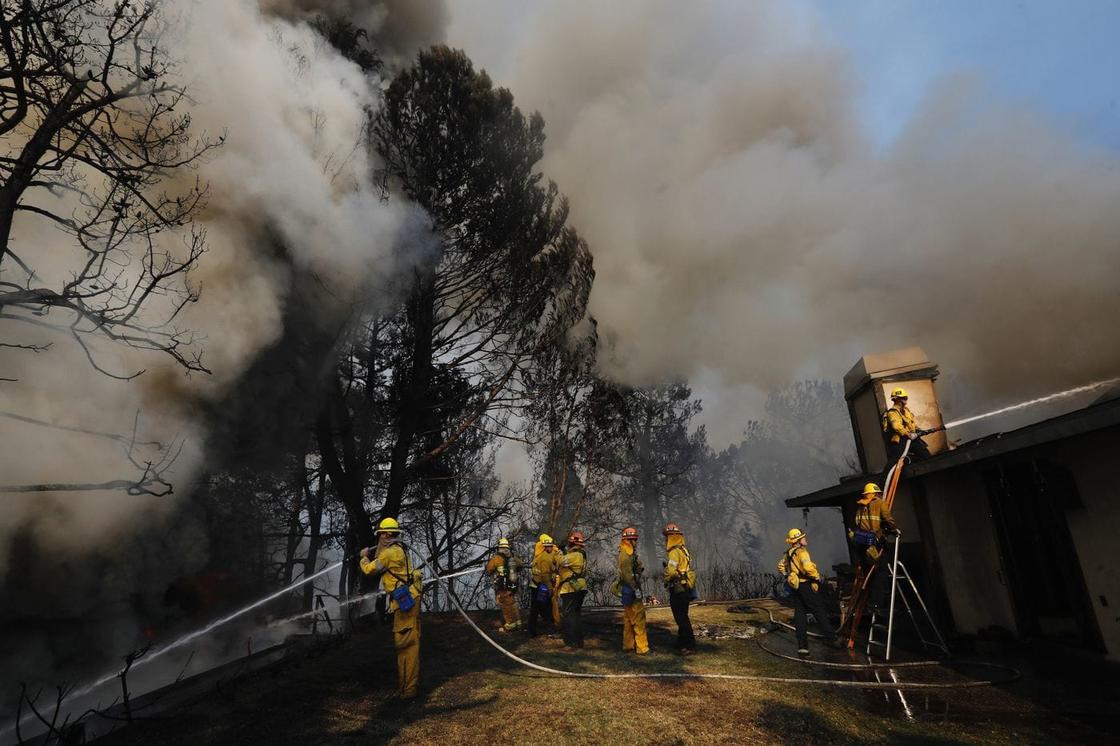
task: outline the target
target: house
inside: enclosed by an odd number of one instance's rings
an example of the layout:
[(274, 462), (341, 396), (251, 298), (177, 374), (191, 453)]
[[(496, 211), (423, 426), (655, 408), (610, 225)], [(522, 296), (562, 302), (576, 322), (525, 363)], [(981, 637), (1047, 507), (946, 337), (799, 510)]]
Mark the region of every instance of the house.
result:
[[(1049, 641), (1103, 654), (1113, 662), (1120, 658), (1120, 398), (1104, 397), (1089, 406), (1006, 432), (987, 435), (953, 446), (943, 432), (925, 438), (933, 457), (905, 467), (892, 510), (902, 532), (900, 554), (943, 630), (970, 635), (994, 626), (1029, 640)], [(786, 500), (789, 508), (841, 507), (846, 525), (850, 523), (858, 493), (866, 481), (881, 481), (887, 457), (879, 419), (889, 406), (889, 389), (904, 386), (921, 429), (944, 425), (934, 385), (939, 371), (919, 347), (863, 357), (843, 379), (862, 472), (838, 484)]]

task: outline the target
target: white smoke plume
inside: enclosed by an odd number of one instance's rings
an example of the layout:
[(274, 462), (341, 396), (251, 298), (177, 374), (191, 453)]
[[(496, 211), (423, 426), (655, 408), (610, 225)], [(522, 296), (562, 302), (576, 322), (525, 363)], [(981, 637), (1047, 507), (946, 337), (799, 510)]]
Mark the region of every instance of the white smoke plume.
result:
[[(214, 375), (188, 375), (165, 359), (108, 344), (95, 344), (99, 364), (118, 373), (147, 372), (127, 383), (94, 371), (68, 339), (39, 339), (39, 332), (4, 321), (6, 341), (56, 342), (42, 354), (0, 349), (0, 375), (19, 381), (0, 383), (0, 411), (74, 428), (131, 436), (136, 421), (139, 440), (182, 443), (183, 451), (169, 474), (177, 494), (163, 498), (127, 495), (120, 491), (4, 494), (0, 525), (0, 624), (20, 618), (83, 618), (80, 640), (24, 624), (25, 637), (9, 637), (0, 648), (5, 687), (18, 674), (49, 678), (52, 665), (79, 648), (115, 656), (138, 639), (126, 599), (158, 605), (170, 579), (205, 563), (206, 538), (200, 527), (167, 522), (205, 458), (206, 423), (201, 404), (215, 400), (282, 331), (287, 290), (294, 282), (313, 284), (327, 297), (345, 302), (358, 291), (388, 303), (391, 280), (408, 262), (408, 235), (419, 213), (401, 200), (383, 201), (363, 137), (380, 85), (326, 44), (302, 18), (270, 16), (249, 0), (178, 0), (164, 3), (166, 47), (190, 93), (193, 134), (225, 135), (225, 144), (202, 163), (196, 175), (211, 186), (208, 205), (199, 223), (207, 232), (208, 250), (190, 277), (202, 295), (178, 320), (203, 336), (204, 362)], [(139, 472), (125, 459), (126, 443), (106, 437), (66, 431), (0, 415), (0, 484), (91, 483), (136, 477)], [(17, 223), (12, 235), (24, 245), (44, 245), (37, 254), (58, 256), (62, 269), (70, 251), (63, 236), (25, 219)], [(369, 10), (380, 8), (382, 27), (408, 28), (407, 20), (394, 17), (396, 3), (367, 3)], [(86, 559), (113, 556), (113, 577), (89, 577), (105, 565)], [(410, 37), (417, 44), (429, 33), (425, 26)], [(136, 449), (140, 460), (153, 453), (151, 446)]]
[(974, 388), (979, 397), (1030, 395), (1116, 375), (1120, 360), (1113, 320), (1120, 312), (1115, 280), (1120, 274), (1120, 157), (1112, 151), (1075, 141), (1033, 112), (1003, 104), (966, 73), (942, 81), (887, 152), (875, 152), (855, 109), (859, 83), (847, 53), (830, 41), (812, 10), (790, 3), (559, 2), (507, 3), (485, 15), (454, 10), (448, 38), (516, 94), (520, 107), (543, 113), (549, 137), (543, 168), (571, 198), (574, 220), (594, 248), (597, 276), (591, 304), (605, 342), (603, 372), (633, 384), (689, 376), (722, 402), (705, 407), (710, 430), (733, 436), (742, 426), (741, 393), (755, 407), (758, 393), (807, 375), (837, 381), (859, 355), (917, 344)]

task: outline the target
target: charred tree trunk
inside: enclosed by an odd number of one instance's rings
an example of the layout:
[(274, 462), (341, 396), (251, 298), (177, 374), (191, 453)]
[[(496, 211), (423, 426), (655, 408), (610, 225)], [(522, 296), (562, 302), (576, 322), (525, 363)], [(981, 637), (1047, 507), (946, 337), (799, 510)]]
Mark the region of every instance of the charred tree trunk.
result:
[[(352, 532), (363, 547), (373, 546), (377, 541), (364, 502), (364, 470), (358, 460), (354, 445), (353, 424), (346, 409), (341, 383), (336, 372), (329, 386), (326, 403), (317, 423), (317, 433), (323, 468), (330, 478), (332, 486), (346, 510)], [(336, 432), (342, 444), (341, 455), (335, 441)]]
[[(305, 492), (305, 501), (307, 506), (309, 529), (309, 539), (307, 551), (304, 561), (304, 577), (314, 574), (322, 539), (321, 534), (321, 526), (326, 476), (324, 470), (320, 469), (318, 475), (316, 492), (312, 492), (305, 468), (303, 481)], [(314, 602), (314, 591), (313, 582), (304, 586), (303, 606), (306, 611), (310, 611)]]
[(409, 461), (417, 434), (423, 431), (429, 409), (429, 395), (433, 371), (433, 337), (435, 321), (435, 271), (429, 268), (418, 274), (413, 296), (408, 305), (408, 320), (413, 334), (411, 354), (411, 369), (404, 373), (408, 380), (402, 381), (403, 395), (397, 426), (396, 438), (391, 452), (389, 481), (385, 501), (381, 510), (381, 518), (399, 516), (405, 490), (407, 486), (410, 466)]
[(652, 414), (647, 407), (644, 413), (644, 417), (637, 441), (638, 471), (638, 488), (641, 501), (643, 526), (642, 535), (643, 550), (648, 563), (656, 562), (659, 555), (658, 549), (660, 545), (658, 541), (661, 531), (660, 521), (661, 517), (659, 495), (655, 481), (655, 470), (652, 461)]

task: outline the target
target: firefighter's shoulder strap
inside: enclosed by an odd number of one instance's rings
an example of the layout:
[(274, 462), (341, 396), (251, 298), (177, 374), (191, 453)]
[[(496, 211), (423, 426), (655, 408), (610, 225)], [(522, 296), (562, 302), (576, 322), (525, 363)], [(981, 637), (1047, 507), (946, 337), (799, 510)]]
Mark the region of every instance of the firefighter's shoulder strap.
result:
[(881, 418), (881, 424), (882, 432), (886, 434), (891, 432), (890, 419), (890, 413), (897, 410), (892, 406), (884, 412)]
[(411, 585), (414, 581), (413, 576), (414, 572), (411, 561), (409, 551), (407, 546), (403, 541), (397, 540), (388, 546), (399, 546), (403, 553), (405, 564), (405, 576), (402, 577), (394, 572), (385, 564), (385, 571), (400, 583), (406, 585)]

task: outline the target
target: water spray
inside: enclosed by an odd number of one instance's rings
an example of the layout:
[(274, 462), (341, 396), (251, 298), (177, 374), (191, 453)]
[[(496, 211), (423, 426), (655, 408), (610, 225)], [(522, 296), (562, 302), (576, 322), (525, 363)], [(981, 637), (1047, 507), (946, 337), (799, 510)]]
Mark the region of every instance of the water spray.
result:
[[(135, 661), (129, 670), (133, 670), (182, 646), (284, 595), (289, 592), (318, 578), (342, 566), (350, 558), (345, 558), (312, 575), (299, 579), (288, 586), (264, 597), (177, 639)], [(67, 694), (63, 701), (70, 700), (87, 694), (117, 678), (121, 672), (116, 672), (106, 675), (83, 687)], [(482, 566), (424, 580), (424, 585), (482, 571)], [(281, 626), (319, 613), (321, 610), (303, 613), (271, 623), (269, 627)], [(382, 590), (352, 598), (341, 604), (339, 609), (384, 594)], [(0, 731), (0, 735), (6, 735), (15, 729), (17, 723), (14, 723)], [(20, 720), (20, 724), (29, 720), (34, 716), (30, 713)], [(421, 569), (427, 565), (426, 561), (417, 569)]]
[(1115, 384), (1120, 383), (1120, 376), (1100, 381), (1086, 385), (1073, 388), (1045, 396), (1036, 398), (998, 409), (980, 414), (956, 420), (945, 424), (945, 429), (957, 427), (964, 424), (1036, 405), (1058, 400), (1079, 394), (1085, 393)]

